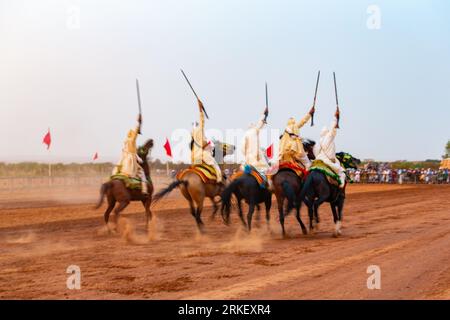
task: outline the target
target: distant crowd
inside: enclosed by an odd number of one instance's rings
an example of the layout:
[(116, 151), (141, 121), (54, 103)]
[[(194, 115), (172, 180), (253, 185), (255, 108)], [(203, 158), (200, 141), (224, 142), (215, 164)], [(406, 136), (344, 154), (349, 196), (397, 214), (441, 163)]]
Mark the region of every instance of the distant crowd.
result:
[[(444, 169), (437, 170), (435, 169), (393, 169), (389, 168), (381, 169), (365, 169), (361, 168), (356, 170), (350, 169), (347, 170), (348, 174), (354, 183), (375, 183), (398, 184), (450, 184), (449, 169)], [(236, 169), (225, 169), (224, 175), (228, 176), (236, 172)], [(171, 170), (170, 174), (171, 178), (175, 178), (177, 170)]]
[(380, 183), (403, 184), (420, 184), (418, 183), (427, 184), (449, 184), (449, 169), (442, 169), (438, 170), (429, 168), (427, 169), (399, 169), (381, 168), (379, 169), (358, 169), (349, 171), (349, 174), (354, 183)]

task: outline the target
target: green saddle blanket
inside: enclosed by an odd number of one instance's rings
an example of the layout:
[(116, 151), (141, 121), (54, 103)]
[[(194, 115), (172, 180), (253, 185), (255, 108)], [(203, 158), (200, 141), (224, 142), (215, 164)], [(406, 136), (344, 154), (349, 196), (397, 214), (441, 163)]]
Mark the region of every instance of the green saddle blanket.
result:
[(341, 181), (338, 174), (337, 174), (327, 165), (321, 160), (314, 160), (309, 170), (310, 171), (317, 171), (321, 172), (327, 176), (327, 178), (331, 178), (333, 180), (339, 185), (341, 184)]
[(134, 178), (119, 174), (115, 174), (117, 175), (113, 175), (109, 178), (112, 180), (119, 180), (123, 181), (127, 189), (142, 189), (142, 184), (141, 186), (142, 181), (140, 179)]

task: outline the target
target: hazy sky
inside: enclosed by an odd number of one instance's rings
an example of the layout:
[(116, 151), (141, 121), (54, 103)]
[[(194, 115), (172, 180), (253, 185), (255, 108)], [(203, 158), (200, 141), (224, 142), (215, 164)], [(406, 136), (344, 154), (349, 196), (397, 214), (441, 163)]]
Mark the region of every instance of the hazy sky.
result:
[[(269, 83), (270, 113), (268, 130), (283, 129), (289, 116), (302, 117), (312, 104), (316, 74), (320, 68), (322, 75), (319, 89), (315, 125), (303, 128), (302, 135), (317, 140), (322, 126), (330, 124), (335, 108), (332, 72), (336, 70), (341, 108), (341, 125), (336, 142), (338, 150), (346, 150), (358, 157), (383, 160), (440, 158), (450, 133), (450, 1), (425, 0), (269, 1), (258, 0), (96, 1), (0, 0), (0, 161), (44, 160), (49, 157), (41, 139), (50, 126), (53, 140), (50, 157), (54, 161), (89, 161), (97, 150), (101, 160), (117, 160), (128, 129), (134, 126), (137, 113), (135, 78), (140, 78), (144, 122), (142, 142), (147, 136), (156, 139), (153, 156), (165, 159), (162, 146), (166, 136), (171, 138), (175, 129), (189, 129), (198, 116), (196, 103), (179, 70), (183, 67), (201, 98), (210, 116), (207, 127), (223, 130), (249, 127), (249, 123), (257, 120), (264, 107), (264, 81)], [(375, 4), (380, 11), (380, 29), (369, 29), (367, 20), (376, 17), (368, 7)], [(277, 139), (264, 134), (264, 145)], [(174, 160), (179, 160), (180, 152), (176, 151)]]

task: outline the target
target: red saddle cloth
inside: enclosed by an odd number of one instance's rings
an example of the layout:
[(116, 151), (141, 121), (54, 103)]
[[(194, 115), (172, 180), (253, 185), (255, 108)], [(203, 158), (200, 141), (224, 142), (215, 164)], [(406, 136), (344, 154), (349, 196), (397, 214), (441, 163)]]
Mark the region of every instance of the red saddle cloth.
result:
[(279, 165), (278, 171), (283, 170), (291, 170), (294, 172), (302, 179), (307, 176), (308, 172), (306, 169), (302, 168), (299, 164), (292, 162), (280, 162)]
[(176, 178), (177, 180), (181, 180), (187, 172), (192, 172), (196, 174), (202, 179), (203, 183), (217, 183), (217, 175), (214, 168), (211, 166), (204, 164), (201, 164), (197, 165), (193, 165), (190, 167), (186, 169), (182, 170), (177, 173)]

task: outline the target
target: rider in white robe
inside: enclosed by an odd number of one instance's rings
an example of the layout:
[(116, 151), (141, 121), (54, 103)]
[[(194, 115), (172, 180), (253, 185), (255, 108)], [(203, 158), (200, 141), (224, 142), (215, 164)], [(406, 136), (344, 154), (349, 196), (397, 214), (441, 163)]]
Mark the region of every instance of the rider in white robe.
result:
[(222, 184), (222, 173), (220, 168), (213, 156), (212, 151), (214, 147), (213, 145), (209, 144), (205, 137), (204, 130), (204, 122), (205, 124), (204, 114), (201, 101), (198, 100), (199, 109), (200, 113), (200, 125), (195, 125), (192, 130), (191, 135), (193, 139), (193, 144), (191, 152), (191, 164), (200, 164), (204, 163), (211, 166), (215, 169), (217, 177), (217, 182)]
[(312, 107), (308, 113), (298, 122), (293, 118), (289, 119), (284, 132), (281, 138), (279, 148), (279, 161), (290, 162), (297, 163), (306, 169), (309, 169), (311, 162), (308, 157), (303, 147), (302, 140), (300, 136), (300, 129), (310, 120), (312, 115), (315, 112), (314, 107)]
[(337, 116), (329, 129), (326, 127), (323, 128), (320, 137), (320, 141), (318, 145), (316, 145), (314, 150), (317, 160), (321, 160), (333, 170), (339, 177), (341, 181), (340, 188), (344, 188), (346, 176), (345, 173), (345, 169), (341, 165), (339, 161), (336, 157), (335, 146), (335, 139), (337, 131)]
[(244, 156), (245, 160), (245, 164), (249, 164), (259, 171), (260, 173), (265, 174), (268, 169), (269, 169), (269, 165), (261, 149), (259, 136), (260, 130), (264, 127), (265, 123), (265, 115), (264, 113), (256, 124), (251, 124), (245, 134), (242, 143), (242, 148), (241, 150)]
[(141, 133), (140, 130), (142, 121), (141, 114), (138, 117), (138, 124), (135, 129), (129, 130), (126, 140), (124, 142), (124, 146), (122, 150), (122, 154), (121, 159), (118, 164), (114, 168), (112, 174), (114, 175), (119, 174), (124, 175), (131, 178), (139, 178), (142, 182), (142, 193), (148, 193), (147, 186), (147, 180), (144, 171), (141, 166), (142, 161), (137, 154), (137, 149), (136, 144), (137, 136)]

